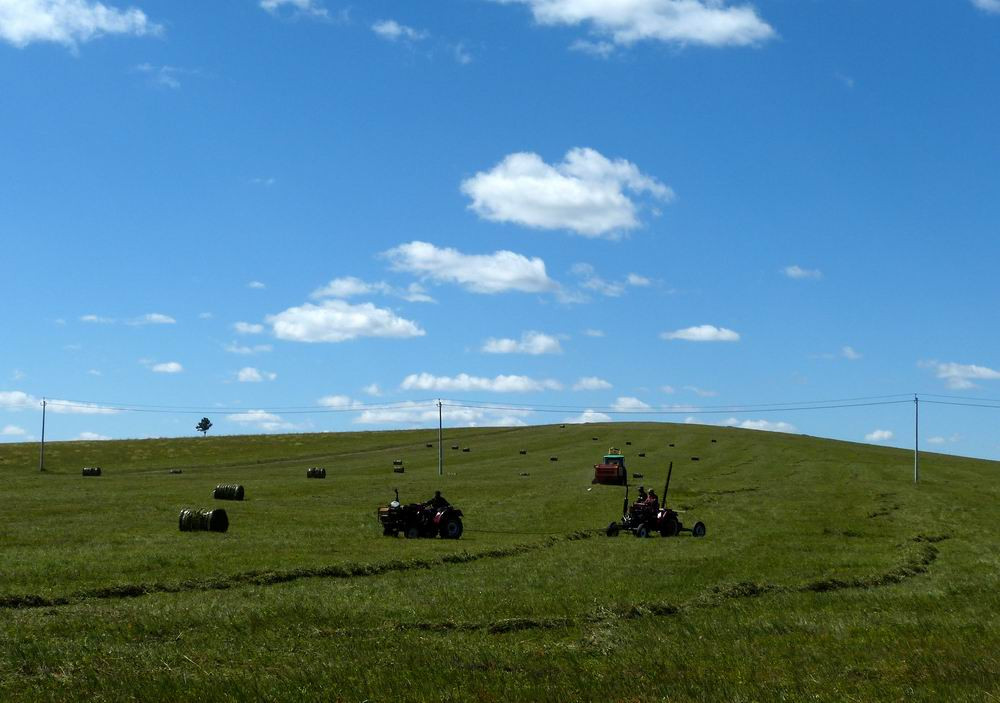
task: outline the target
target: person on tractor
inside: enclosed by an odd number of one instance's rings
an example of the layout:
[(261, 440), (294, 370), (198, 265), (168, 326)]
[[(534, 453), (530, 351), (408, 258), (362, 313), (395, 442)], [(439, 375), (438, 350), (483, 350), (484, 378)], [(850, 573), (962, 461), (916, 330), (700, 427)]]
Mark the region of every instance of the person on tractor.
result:
[(423, 503), (424, 506), (432, 508), (437, 511), (450, 506), (450, 503), (442, 496), (440, 491), (438, 490), (431, 499)]
[(654, 490), (651, 489), (648, 494), (645, 501), (646, 504), (654, 513), (658, 511), (659, 507), (659, 502)]
[(638, 497), (635, 503), (644, 503), (647, 499), (647, 494), (643, 486), (638, 487)]

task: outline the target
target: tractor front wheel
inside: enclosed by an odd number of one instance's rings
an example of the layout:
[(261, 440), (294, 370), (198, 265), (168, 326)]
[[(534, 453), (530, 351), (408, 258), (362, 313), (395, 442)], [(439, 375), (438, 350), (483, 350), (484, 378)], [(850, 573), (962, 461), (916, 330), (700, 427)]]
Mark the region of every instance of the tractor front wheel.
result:
[(458, 539), (463, 535), (464, 528), (461, 520), (457, 518), (451, 518), (445, 522), (441, 529), (440, 534), (443, 539)]
[(638, 538), (645, 538), (649, 536), (649, 530), (647, 525), (644, 523), (637, 526), (634, 530), (634, 535)]
[(619, 533), (620, 528), (617, 522), (612, 522), (606, 529), (606, 535), (609, 537), (617, 537)]
[(706, 532), (706, 527), (704, 523), (699, 521), (694, 526), (692, 530), (693, 536), (697, 537), (701, 537), (705, 536)]

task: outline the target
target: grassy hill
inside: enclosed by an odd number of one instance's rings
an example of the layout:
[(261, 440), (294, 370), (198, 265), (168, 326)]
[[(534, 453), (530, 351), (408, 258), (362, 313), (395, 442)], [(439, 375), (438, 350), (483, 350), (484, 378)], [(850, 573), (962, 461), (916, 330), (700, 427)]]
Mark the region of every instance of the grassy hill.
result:
[[(770, 700), (989, 700), (1000, 695), (1000, 541), (997, 463), (925, 453), (920, 486), (912, 484), (912, 453), (808, 437), (688, 425), (618, 424), (446, 430), (445, 476), (437, 476), (436, 431), (386, 432), (57, 443), (46, 446), (46, 473), (38, 473), (36, 445), (0, 444), (0, 700), (596, 700), (747, 701)], [(709, 526), (706, 538), (606, 538), (602, 528), (621, 514), (622, 489), (591, 485), (592, 466), (610, 445), (621, 447), (638, 482), (661, 491), (668, 463), (675, 462), (668, 503)], [(383, 538), (374, 513), (396, 486), (403, 501), (426, 499), (436, 488), (466, 513), (466, 533), (460, 541)], [(226, 507), (231, 524), (227, 534), (178, 532), (177, 515), (183, 507)], [(242, 483), (248, 498), (242, 503), (212, 501), (216, 483)], [(326, 480), (306, 480), (309, 466), (326, 467)], [(103, 477), (81, 477), (80, 468), (101, 465)], [(403, 459), (406, 473), (392, 473), (393, 459)]]

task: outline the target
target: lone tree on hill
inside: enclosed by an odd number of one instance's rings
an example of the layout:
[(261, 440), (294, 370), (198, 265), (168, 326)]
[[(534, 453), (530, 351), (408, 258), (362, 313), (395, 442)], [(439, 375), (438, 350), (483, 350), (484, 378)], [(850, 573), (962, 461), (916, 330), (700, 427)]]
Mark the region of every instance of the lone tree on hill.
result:
[(212, 427), (212, 423), (207, 417), (203, 417), (200, 422), (196, 426), (196, 431), (199, 431), (203, 433), (203, 436), (207, 436), (207, 431)]

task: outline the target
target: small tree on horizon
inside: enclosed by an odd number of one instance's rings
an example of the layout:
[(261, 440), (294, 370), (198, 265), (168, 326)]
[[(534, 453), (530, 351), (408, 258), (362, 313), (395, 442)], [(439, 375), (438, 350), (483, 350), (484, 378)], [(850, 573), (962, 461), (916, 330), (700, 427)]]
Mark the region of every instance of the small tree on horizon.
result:
[(212, 426), (212, 422), (207, 417), (203, 417), (200, 422), (196, 426), (196, 431), (199, 431), (203, 433), (203, 436), (207, 436), (207, 432)]

